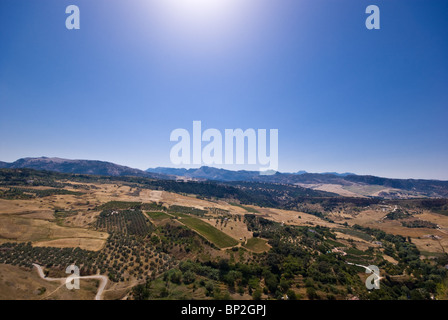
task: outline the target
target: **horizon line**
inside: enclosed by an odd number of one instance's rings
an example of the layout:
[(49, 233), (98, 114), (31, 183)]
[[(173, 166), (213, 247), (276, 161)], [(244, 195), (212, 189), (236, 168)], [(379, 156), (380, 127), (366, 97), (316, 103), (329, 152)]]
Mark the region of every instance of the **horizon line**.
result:
[[(162, 166), (150, 167), (146, 169), (143, 169), (113, 162), (109, 160), (87, 159), (73, 159), (57, 157), (40, 156), (38, 157), (21, 157), (16, 160), (11, 162), (5, 161), (0, 160), (0, 162), (11, 164), (23, 159), (57, 159), (71, 161), (95, 161), (109, 163), (120, 166), (126, 167), (132, 169), (139, 170), (143, 172), (147, 172), (147, 170), (160, 168), (175, 169), (182, 169), (189, 170), (191, 169), (210, 168), (229, 171), (234, 172), (246, 171), (247, 172), (259, 172), (259, 170), (237, 169), (239, 170), (226, 169), (221, 167), (217, 167), (208, 165), (202, 165), (198, 167), (178, 167)], [(325, 171), (323, 172), (310, 172), (305, 170), (289, 171), (290, 172), (276, 170), (274, 174), (278, 173), (283, 174), (299, 174), (299, 172), (304, 172), (301, 174), (319, 174), (342, 175), (369, 176), (388, 179), (409, 180), (425, 180), (444, 181), (448, 181), (448, 179), (426, 178), (414, 178), (410, 177), (406, 178), (396, 178), (383, 176), (372, 174), (361, 174), (350, 172)]]

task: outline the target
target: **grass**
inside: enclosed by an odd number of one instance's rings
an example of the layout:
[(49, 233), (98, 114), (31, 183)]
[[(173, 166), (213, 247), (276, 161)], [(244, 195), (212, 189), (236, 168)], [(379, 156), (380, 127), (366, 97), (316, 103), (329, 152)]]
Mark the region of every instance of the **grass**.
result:
[(39, 300), (43, 299), (60, 300), (93, 300), (97, 290), (94, 286), (92, 280), (81, 280), (80, 286), (80, 290), (67, 290), (65, 287), (58, 290), (59, 283), (45, 280), (40, 278), (35, 268), (28, 270), (22, 269), (21, 267), (3, 264), (0, 264), (0, 300)]
[(241, 204), (230, 202), (232, 203), (228, 203), (234, 206), (240, 207), (251, 213), (260, 213), (259, 211), (253, 208), (241, 205)]
[(368, 265), (373, 263), (372, 262), (373, 256), (369, 253), (358, 249), (353, 247), (350, 248), (344, 251), (347, 253), (346, 260), (353, 263), (364, 265)]
[(432, 212), (436, 213), (441, 215), (448, 216), (448, 210), (444, 209), (431, 209)]
[(441, 252), (436, 252), (424, 251), (420, 251), (420, 254), (426, 257), (434, 257), (441, 258), (445, 256), (445, 254)]
[(334, 246), (335, 247), (345, 247), (347, 246), (339, 242), (335, 241), (331, 239), (327, 239), (326, 242)]
[(208, 299), (205, 295), (205, 289), (197, 285), (199, 278), (195, 281), (198, 288), (193, 290), (192, 285), (179, 284), (175, 284), (169, 281), (167, 282), (163, 280), (163, 277), (158, 277), (156, 280), (152, 281), (149, 290), (150, 295), (149, 300), (187, 300)]
[(249, 238), (244, 246), (244, 247), (250, 250), (258, 253), (267, 251), (271, 248), (267, 245), (267, 241), (263, 239), (257, 238)]
[(220, 248), (232, 247), (238, 244), (238, 241), (219, 230), (215, 228), (209, 224), (197, 218), (196, 218), (181, 214), (177, 214), (180, 218), (179, 221), (183, 223), (183, 224), (197, 232), (203, 236), (208, 240), (213, 243)]
[[(353, 256), (349, 255), (345, 258), (347, 262), (350, 262), (356, 264), (363, 265), (367, 266), (372, 264), (371, 259), (370, 259), (367, 257), (357, 256)], [(364, 271), (365, 269), (361, 267), (354, 266), (355, 268), (359, 268)]]
[(65, 218), (77, 215), (77, 212), (75, 211), (67, 211), (60, 209), (55, 209), (54, 215), (56, 224), (63, 227)]
[(35, 243), (38, 242), (58, 241), (60, 245), (65, 246), (64, 241), (66, 240), (72, 243), (79, 243), (75, 240), (96, 240), (90, 243), (94, 244), (93, 250), (97, 250), (98, 242), (104, 242), (107, 238), (107, 234), (92, 230), (75, 227), (62, 227), (53, 222), (44, 220), (36, 219), (24, 218), (16, 216), (0, 216), (0, 237), (9, 241), (15, 241), (26, 242), (30, 241)]
[(372, 237), (366, 233), (365, 233), (361, 231), (349, 229), (335, 229), (335, 230), (345, 234), (360, 238), (366, 241), (371, 241), (372, 239)]
[(142, 204), (140, 203), (142, 202), (119, 201), (110, 201), (108, 202), (103, 204), (97, 207), (97, 210), (117, 210), (140, 209)]
[(147, 215), (152, 219), (157, 221), (172, 218), (169, 215), (163, 212), (147, 212)]
[(367, 253), (363, 251), (356, 248), (351, 247), (345, 251), (347, 252), (345, 253), (357, 256), (361, 256), (368, 255)]

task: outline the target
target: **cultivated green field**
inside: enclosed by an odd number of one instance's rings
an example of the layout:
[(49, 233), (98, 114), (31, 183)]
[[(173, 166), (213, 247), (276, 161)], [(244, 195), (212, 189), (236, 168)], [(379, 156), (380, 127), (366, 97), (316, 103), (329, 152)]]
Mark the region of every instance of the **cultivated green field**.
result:
[(371, 241), (372, 239), (372, 237), (364, 232), (352, 229), (345, 228), (341, 228), (339, 229), (335, 229), (335, 230), (345, 234), (357, 237), (366, 241)]
[(147, 212), (147, 214), (151, 219), (156, 220), (162, 220), (166, 219), (171, 218), (169, 215), (163, 212)]
[(234, 206), (240, 207), (244, 209), (248, 212), (253, 213), (259, 213), (259, 211), (251, 207), (245, 206), (242, 205), (237, 203), (230, 202), (228, 203)]
[(245, 247), (250, 250), (256, 252), (264, 252), (269, 250), (271, 248), (267, 245), (267, 241), (263, 239), (257, 238), (250, 238), (244, 246)]
[(183, 214), (179, 214), (179, 221), (181, 222), (190, 228), (196, 231), (203, 236), (208, 240), (216, 245), (220, 248), (232, 247), (238, 244), (238, 241), (229, 236), (221, 231), (215, 228), (209, 224), (197, 218), (191, 217)]

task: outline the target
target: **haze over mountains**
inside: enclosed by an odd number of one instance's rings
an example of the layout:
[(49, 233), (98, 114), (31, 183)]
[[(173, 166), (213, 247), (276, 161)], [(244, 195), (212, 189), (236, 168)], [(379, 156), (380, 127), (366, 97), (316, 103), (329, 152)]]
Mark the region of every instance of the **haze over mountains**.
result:
[[(295, 173), (282, 173), (278, 172), (275, 174), (276, 178), (273, 178), (269, 175), (260, 175), (258, 171), (251, 171), (243, 170), (235, 171), (205, 166), (192, 169), (160, 167), (147, 169), (146, 172), (194, 178), (200, 179), (224, 181), (237, 181), (260, 180), (277, 180), (278, 175), (288, 175), (295, 176), (309, 174), (307, 171), (299, 171)], [(319, 175), (332, 175), (341, 177), (345, 177), (351, 175), (356, 175), (353, 173), (349, 173), (326, 172), (322, 173), (313, 173)]]
[(428, 197), (448, 197), (448, 181), (412, 179), (394, 179), (371, 176), (364, 176), (347, 173), (309, 173), (302, 171), (295, 173), (282, 173), (278, 172), (272, 175), (260, 175), (258, 171), (234, 171), (204, 166), (196, 169), (168, 168), (160, 168), (149, 169), (145, 171), (115, 164), (110, 162), (91, 160), (75, 160), (56, 158), (42, 157), (38, 158), (23, 158), (12, 163), (0, 162), (0, 168), (7, 168), (11, 169), (26, 168), (59, 172), (63, 173), (114, 176), (133, 176), (160, 179), (183, 179), (203, 181), (208, 180), (213, 180), (228, 184), (233, 184), (237, 182), (270, 183), (275, 183), (295, 185), (311, 189), (330, 192), (345, 196), (368, 197), (399, 198)]
[(173, 175), (195, 179), (212, 180), (227, 182), (243, 181), (252, 182), (275, 183), (297, 185), (308, 188), (335, 193), (345, 196), (375, 196), (389, 198), (432, 197), (448, 197), (448, 181), (412, 179), (394, 179), (371, 176), (364, 176), (347, 173), (309, 173), (302, 171), (295, 173), (282, 173), (278, 172), (272, 175), (260, 175), (258, 171), (233, 171), (209, 167), (202, 167), (197, 169), (160, 168), (148, 169), (147, 172), (169, 175)]
[(167, 178), (167, 177), (124, 166), (123, 166), (108, 162), (93, 160), (74, 160), (58, 158), (38, 157), (40, 158), (22, 158), (12, 163), (0, 162), (0, 168), (8, 168), (12, 169), (25, 168), (40, 170), (54, 171), (63, 173), (84, 174), (98, 175), (115, 176), (133, 176), (155, 178)]

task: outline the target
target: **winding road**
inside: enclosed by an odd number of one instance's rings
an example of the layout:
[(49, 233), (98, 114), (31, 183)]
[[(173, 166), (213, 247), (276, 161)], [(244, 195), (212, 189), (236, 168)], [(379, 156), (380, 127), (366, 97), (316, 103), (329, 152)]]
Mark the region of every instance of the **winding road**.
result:
[[(95, 279), (100, 280), (100, 285), (98, 289), (98, 291), (95, 297), (95, 300), (102, 300), (102, 295), (105, 288), (108, 282), (108, 278), (106, 276), (100, 275), (93, 275), (89, 276), (85, 276), (73, 277), (71, 278), (72, 280), (77, 279)], [(51, 278), (45, 277), (43, 270), (41, 266), (37, 264), (33, 264), (33, 265), (37, 270), (40, 277), (45, 280), (50, 281), (57, 281), (63, 283), (61, 284), (65, 284), (67, 278)]]

